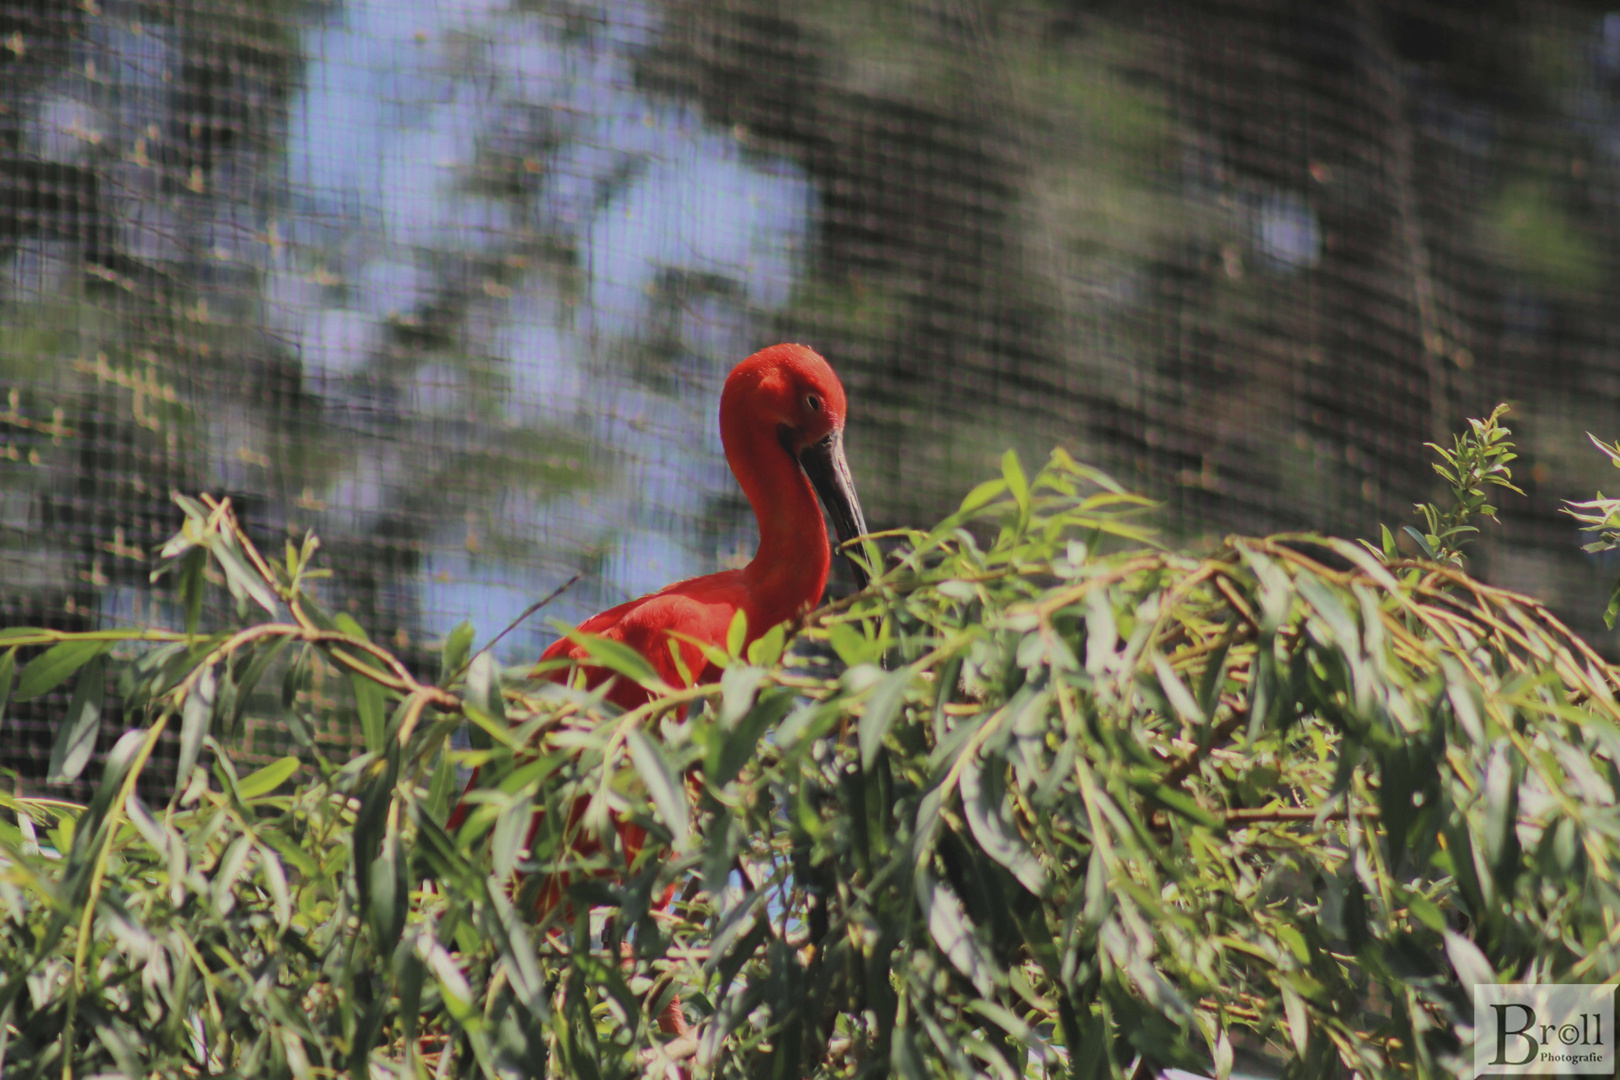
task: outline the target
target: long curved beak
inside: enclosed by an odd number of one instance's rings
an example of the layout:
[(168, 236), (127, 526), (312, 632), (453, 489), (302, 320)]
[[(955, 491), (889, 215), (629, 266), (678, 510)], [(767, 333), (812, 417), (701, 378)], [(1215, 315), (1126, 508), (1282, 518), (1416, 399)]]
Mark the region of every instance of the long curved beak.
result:
[[(835, 430), (824, 438), (803, 449), (798, 456), (799, 463), (817, 492), (831, 519), (840, 544), (844, 545), (866, 534), (867, 528), (843, 448), (842, 432)], [(845, 555), (852, 569), (858, 589), (864, 589), (870, 580), (866, 570), (850, 549), (845, 548)]]

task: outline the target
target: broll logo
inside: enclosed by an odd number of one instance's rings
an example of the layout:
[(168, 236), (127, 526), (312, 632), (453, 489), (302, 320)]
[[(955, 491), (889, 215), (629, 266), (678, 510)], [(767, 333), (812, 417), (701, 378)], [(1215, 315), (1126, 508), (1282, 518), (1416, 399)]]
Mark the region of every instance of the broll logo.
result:
[[(1537, 1060), (1544, 1047), (1603, 1046), (1603, 1016), (1595, 1012), (1582, 1012), (1573, 1017), (1561, 1017), (1562, 1023), (1538, 1023), (1537, 1011), (1529, 1005), (1521, 1003), (1494, 1003), (1490, 1006), (1496, 1014), (1496, 1055), (1491, 1065), (1525, 1065)], [(1514, 1061), (1507, 1058), (1510, 1038), (1521, 1040), (1525, 1056)], [(1520, 1015), (1516, 1020), (1522, 1021), (1518, 1027), (1510, 1027), (1509, 1012), (1516, 1010)]]
[(1616, 1049), (1615, 986), (1600, 984), (1474, 984), (1473, 1076), (1615, 1076)]

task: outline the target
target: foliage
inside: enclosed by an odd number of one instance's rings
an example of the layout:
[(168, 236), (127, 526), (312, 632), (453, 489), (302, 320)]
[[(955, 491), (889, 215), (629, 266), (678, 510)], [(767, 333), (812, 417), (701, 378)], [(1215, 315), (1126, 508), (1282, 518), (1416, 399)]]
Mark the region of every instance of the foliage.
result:
[[(1426, 533), (1407, 525), (1403, 530), (1427, 559), (1462, 567), (1462, 549), (1479, 530), (1471, 522), (1480, 517), (1496, 520), (1496, 508), (1488, 503), (1487, 484), (1524, 494), (1513, 482), (1508, 463), (1517, 459), (1510, 441), (1511, 430), (1497, 423), (1509, 406), (1500, 404), (1484, 419), (1468, 419), (1469, 430), (1455, 437), (1451, 451), (1435, 443), (1425, 443), (1443, 459), (1431, 466), (1452, 491), (1454, 504), (1445, 510), (1432, 503), (1416, 503), (1415, 510), (1425, 520)], [(1383, 557), (1396, 558), (1395, 539), (1386, 527), (1381, 526)]]
[[(8, 797), (0, 894), (4, 1075), (670, 1076), (677, 1061), (699, 1076), (1133, 1076), (1170, 1064), (1225, 1076), (1239, 1059), (1269, 1059), (1293, 1077), (1450, 1076), (1470, 1047), (1468, 985), (1489, 980), (1604, 981), (1620, 973), (1614, 911), (1620, 716), (1613, 670), (1534, 600), (1490, 587), (1443, 563), (1380, 558), (1352, 542), (1310, 535), (1231, 539), (1206, 558), (1158, 549), (1133, 519), (1147, 504), (1060, 451), (1031, 479), (1013, 454), (937, 528), (893, 534), (885, 571), (865, 593), (814, 612), (793, 642), (776, 629), (746, 647), (740, 624), (717, 685), (676, 688), (627, 713), (589, 692), (499, 670), (463, 629), (446, 640), (438, 686), (428, 684), (312, 597), (313, 539), (270, 562), (236, 529), (227, 503), (194, 504), (165, 554), (194, 613), (185, 633), (0, 631), (0, 688), (34, 696), (75, 676), (88, 701), (108, 651), (152, 721), (114, 746), (90, 806)], [(249, 708), (288, 724), (304, 752), (245, 777), (231, 765), (231, 731)], [(165, 726), (179, 724), (182, 788), (166, 808), (143, 806), (133, 784)], [(356, 711), (366, 751), (339, 763), (311, 736), (326, 708)], [(202, 631), (195, 611), (211, 562), (237, 598), (241, 629)], [(637, 655), (594, 641), (597, 661), (650, 685), (656, 676)], [(479, 767), (465, 822), (446, 832), (459, 766)], [(654, 1018), (675, 997), (695, 1024), (689, 1036), (661, 1035)], [(73, 705), (60, 771), (79, 769), (84, 705)], [(616, 821), (641, 825), (650, 839), (627, 870)], [(281, 692), (268, 703), (253, 689), (278, 672)], [(334, 675), (352, 684), (352, 701), (330, 693)], [(535, 904), (555, 880), (567, 902)], [(473, 748), (451, 742), (465, 722)]]
[[(1592, 500), (1567, 502), (1564, 511), (1580, 522), (1582, 530), (1595, 533), (1597, 538), (1583, 546), (1583, 550), (1593, 554), (1620, 548), (1620, 499), (1605, 499), (1600, 490)], [(1620, 611), (1620, 578), (1612, 588), (1604, 614), (1605, 625), (1612, 628)], [(1588, 433), (1589, 440), (1610, 459), (1611, 463), (1620, 469), (1620, 440), (1610, 447)]]

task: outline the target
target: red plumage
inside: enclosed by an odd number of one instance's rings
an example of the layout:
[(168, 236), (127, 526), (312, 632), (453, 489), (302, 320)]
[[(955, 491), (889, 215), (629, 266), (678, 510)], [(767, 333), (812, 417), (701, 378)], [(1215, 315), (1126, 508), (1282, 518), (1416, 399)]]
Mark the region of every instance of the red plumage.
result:
[[(720, 674), (707, 657), (703, 645), (723, 647), (736, 612), (746, 612), (749, 643), (780, 623), (800, 616), (820, 602), (830, 568), (831, 548), (816, 496), (819, 491), (841, 541), (848, 541), (867, 531), (841, 445), (847, 407), (843, 386), (824, 359), (806, 346), (782, 343), (759, 351), (737, 365), (726, 379), (720, 403), (720, 427), (727, 460), (755, 513), (761, 538), (755, 556), (746, 567), (689, 579), (599, 613), (580, 624), (576, 631), (620, 642), (641, 653), (670, 687), (715, 680)], [(589, 652), (577, 641), (565, 636), (544, 651), (541, 660), (574, 659), (584, 669), (587, 685), (595, 687), (613, 674), (589, 663)], [(649, 691), (620, 677), (607, 698), (626, 710), (646, 703)], [(634, 860), (646, 836), (640, 828), (621, 822), (619, 830), (627, 860)], [(561, 883), (549, 883), (542, 891), (541, 908), (547, 911), (559, 898)], [(451, 816), (449, 828), (458, 828), (470, 807), (463, 801)], [(545, 676), (559, 682), (569, 679), (572, 667)], [(858, 583), (865, 583), (865, 569), (851, 560)], [(679, 666), (671, 652), (672, 640), (682, 656)], [(595, 843), (584, 839), (581, 851)]]

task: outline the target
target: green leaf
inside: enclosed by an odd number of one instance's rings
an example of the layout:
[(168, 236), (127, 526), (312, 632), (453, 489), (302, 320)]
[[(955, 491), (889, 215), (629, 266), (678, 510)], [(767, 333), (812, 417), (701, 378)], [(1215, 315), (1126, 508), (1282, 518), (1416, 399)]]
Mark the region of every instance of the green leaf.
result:
[(291, 895), (282, 863), (273, 850), (266, 845), (258, 845), (256, 852), (272, 902), (272, 908), (278, 929), (284, 931), (290, 923), (292, 914)]
[(120, 790), (146, 738), (147, 732), (138, 728), (124, 731), (106, 755), (100, 781), (81, 821), (81, 835), (89, 835), (90, 831), (100, 827)]
[[(481, 712), (494, 723), (504, 726), (506, 719), (504, 696), (502, 692), (499, 668), (490, 652), (482, 652), (473, 658), (467, 673), (466, 697), (469, 704)], [(479, 745), (479, 729), (483, 725), (475, 725), (473, 737), (475, 748)]]
[(526, 799), (515, 799), (502, 807), (496, 819), (490, 842), (490, 847), (495, 877), (502, 881), (508, 880), (514, 871), (521, 851), (525, 844), (533, 814), (530, 802)]
[(385, 688), (368, 676), (359, 672), (352, 672), (350, 677), (354, 692), (363, 738), (363, 744), (367, 751), (376, 752), (383, 748), (385, 741), (386, 722), (385, 709)]
[(17, 682), (14, 698), (18, 701), (31, 700), (55, 689), (69, 677), (94, 658), (110, 649), (113, 641), (76, 639), (62, 642), (48, 649), (25, 666)]
[(925, 874), (919, 874), (917, 887), (919, 904), (934, 942), (953, 966), (972, 983), (979, 994), (990, 998), (995, 992), (996, 984), (1002, 977), (992, 957), (979, 940), (962, 902), (949, 887)]
[(252, 694), (266, 671), (291, 639), (284, 636), (278, 636), (254, 649), (251, 660), (236, 681), (236, 696), (227, 729), (234, 731), (250, 701)]
[(1189, 725), (1197, 725), (1205, 722), (1205, 714), (1187, 688), (1164, 658), (1154, 649), (1149, 657), (1160, 687), (1180, 720)]
[(671, 832), (676, 850), (686, 850), (690, 837), (687, 804), (681, 784), (665, 756), (655, 743), (639, 730), (633, 728), (625, 738), (633, 765), (647, 788), (660, 816)]
[(475, 628), (470, 622), (464, 620), (451, 630), (445, 641), (441, 656), (440, 686), (448, 686), (459, 673), (465, 664), (475, 637)]
[(184, 553), (179, 562), (176, 582), (177, 594), (185, 615), (185, 627), (187, 635), (195, 635), (198, 631), (203, 601), (206, 589), (205, 573), (208, 559), (208, 550), (202, 547), (194, 547)]
[(1021, 516), (1027, 516), (1030, 508), (1030, 497), (1028, 480), (1015, 451), (1010, 449), (1004, 453), (1001, 463), (1003, 477), (1019, 508)]
[(82, 666), (70, 706), (59, 730), (51, 755), (47, 772), (47, 782), (66, 783), (76, 779), (88, 763), (93, 753), (102, 716), (106, 684), (104, 665), (99, 649)]
[(175, 788), (182, 789), (189, 781), (191, 773), (198, 760), (213, 712), (216, 684), (214, 668), (210, 666), (196, 682), (183, 703)]
[[(363, 641), (370, 641), (361, 624), (346, 612), (339, 612), (333, 618), (334, 627), (340, 632), (350, 637)], [(374, 659), (368, 655), (361, 655), (361, 659), (368, 663), (375, 663)]]
[(865, 636), (855, 624), (846, 622), (833, 624), (828, 631), (829, 643), (845, 667), (854, 667), (861, 664), (875, 662), (878, 658), (879, 648), (877, 642)]
[(863, 771), (872, 769), (885, 737), (900, 711), (906, 691), (914, 676), (913, 670), (908, 666), (886, 675), (868, 698), (858, 727), (858, 738)]
[(723, 787), (736, 777), (745, 764), (755, 755), (759, 742), (770, 728), (778, 723), (794, 705), (794, 694), (782, 691), (763, 693), (757, 703), (740, 722), (730, 729), (721, 729), (712, 752), (705, 760), (705, 778), (715, 787)]
[(1462, 664), (1450, 656), (1441, 655), (1440, 661), (1447, 680), (1447, 694), (1460, 727), (1476, 746), (1484, 745), (1486, 739), (1485, 728), (1482, 719), (1482, 705), (1479, 686), (1466, 672)]
[(399, 940), (404, 929), (409, 903), (408, 884), (404, 876), (405, 860), (399, 848), (398, 834), (391, 832), (383, 842), (381, 854), (372, 861), (369, 867), (370, 902), (365, 912), (378, 939), (378, 951), (386, 953), (392, 950)]
[(1506, 741), (1501, 739), (1494, 747), (1487, 767), (1483, 792), (1486, 821), (1481, 837), (1483, 853), (1496, 880), (1505, 889), (1519, 869), (1520, 847), (1517, 830), (1519, 798), (1516, 760)]
[(300, 764), (298, 757), (287, 756), (269, 764), (240, 780), (237, 786), (239, 797), (245, 802), (271, 793), (293, 776)]
[(209, 886), (209, 895), (215, 911), (220, 917), (228, 916), (235, 906), (237, 899), (235, 892), (236, 885), (246, 867), (247, 861), (254, 848), (250, 836), (240, 835), (233, 840), (222, 857)]
[(439, 759), (431, 777), (426, 805), (429, 815), (436, 821), (445, 821), (450, 811), (450, 800), (456, 785), (455, 767), (450, 755), (450, 747), (446, 744), (439, 754)]
[(987, 767), (976, 756), (963, 767), (959, 781), (965, 816), (974, 837), (989, 856), (1008, 870), (1035, 896), (1044, 894), (1047, 879), (1045, 870), (1017, 828), (1010, 804), (1005, 796), (1001, 772), (1005, 765), (997, 759)]
[(656, 692), (664, 692), (668, 689), (655, 669), (638, 651), (622, 642), (591, 634), (576, 633), (569, 636), (587, 652), (592, 664), (629, 678), (643, 687)]
[(1403, 531), (1411, 537), (1419, 548), (1424, 557), (1431, 561), (1441, 561), (1439, 556), (1424, 535), (1412, 526), (1403, 526)]
[(1202, 807), (1190, 796), (1183, 792), (1160, 783), (1141, 783), (1136, 786), (1150, 801), (1169, 811), (1175, 813), (1209, 829), (1221, 829), (1224, 823)]
[(1319, 615), (1332, 634), (1335, 642), (1352, 658), (1359, 657), (1361, 641), (1356, 621), (1337, 593), (1313, 574), (1303, 570), (1295, 578), (1296, 588), (1300, 596), (1306, 600)]
[(734, 614), (729, 624), (726, 637), (726, 651), (730, 657), (741, 657), (747, 639), (748, 619), (745, 611), (739, 608)]
[(963, 500), (956, 513), (955, 517), (965, 517), (980, 509), (1008, 490), (1008, 482), (1003, 479), (995, 479), (981, 482), (973, 488)]
[(276, 613), (278, 600), (273, 590), (255, 569), (251, 568), (230, 540), (214, 543), (211, 550), (225, 576), (228, 589), (234, 597), (248, 596), (273, 617)]
[(781, 657), (786, 639), (786, 623), (773, 626), (763, 635), (747, 646), (747, 659), (750, 664), (766, 667), (774, 666)]

